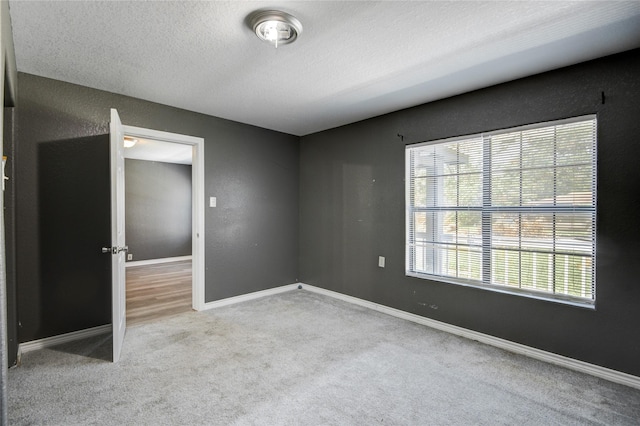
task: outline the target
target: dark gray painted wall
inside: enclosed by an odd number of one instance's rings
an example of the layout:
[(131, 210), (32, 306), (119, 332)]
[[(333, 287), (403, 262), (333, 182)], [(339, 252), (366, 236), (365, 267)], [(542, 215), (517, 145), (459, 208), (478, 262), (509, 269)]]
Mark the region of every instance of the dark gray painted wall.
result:
[(3, 135), (3, 145), (4, 153), (7, 157), (7, 161), (5, 171), (5, 175), (11, 178), (5, 182), (4, 203), (5, 240), (6, 254), (6, 286), (7, 308), (7, 334), (8, 356), (8, 365), (11, 366), (15, 365), (17, 361), (17, 347), (18, 343), (17, 332), (16, 280), (15, 265), (15, 180), (14, 171), (15, 149), (14, 131), (15, 117), (15, 108), (11, 107), (4, 107)]
[[(36, 225), (39, 251), (27, 253), (29, 263), (41, 273), (41, 284), (34, 292), (25, 294), (18, 280), (19, 295), (32, 304), (39, 303), (35, 309), (39, 315), (39, 334), (53, 329), (60, 334), (88, 328), (111, 322), (110, 256), (101, 253), (101, 247), (110, 245), (110, 193), (109, 144), (108, 135), (97, 135), (42, 142), (37, 145), (37, 167), (38, 221)], [(18, 250), (18, 269), (22, 266), (21, 259), (24, 254)], [(22, 240), (19, 224), (17, 237), (19, 247)], [(18, 312), (20, 323), (24, 325), (21, 308)], [(17, 205), (20, 206), (20, 191)]]
[(127, 244), (134, 261), (165, 258), (192, 255), (192, 169), (191, 165), (125, 159), (125, 186), (126, 190), (125, 205), (125, 232)]
[[(70, 311), (56, 300), (80, 297), (68, 290), (75, 278), (76, 263), (69, 262), (66, 276), (54, 283), (46, 274), (45, 264), (64, 256), (73, 260), (78, 251), (61, 234), (56, 254), (44, 249), (55, 249), (44, 244), (43, 235), (55, 235), (46, 219), (52, 207), (47, 199), (65, 201), (60, 208), (72, 214), (74, 203), (85, 194), (73, 190), (80, 182), (54, 188), (61, 194), (45, 194), (41, 167), (49, 167), (52, 175), (77, 165), (61, 157), (43, 162), (43, 151), (50, 155), (73, 144), (79, 157), (89, 144), (101, 145), (98, 149), (106, 149), (110, 108), (117, 108), (124, 124), (205, 138), (205, 195), (217, 197), (218, 207), (205, 210), (205, 301), (211, 301), (292, 283), (297, 280), (298, 228), (298, 180), (299, 138), (243, 124), (53, 80), (20, 73), (18, 79), (17, 137), (19, 146), (16, 165), (17, 265), (18, 314), (20, 323), (19, 340), (23, 342), (110, 322), (110, 315), (92, 316), (78, 308)], [(96, 277), (90, 291), (103, 295), (90, 306), (102, 314), (110, 309), (110, 299), (101, 281), (107, 274), (95, 267)], [(102, 214), (86, 215), (79, 219), (98, 228), (107, 220)], [(93, 238), (91, 251), (108, 244), (108, 240)], [(53, 317), (65, 319), (61, 323), (44, 321)], [(78, 180), (85, 175), (79, 172)]]
[[(637, 328), (640, 317), (640, 228), (637, 224), (640, 213), (640, 143), (640, 49), (627, 53), (519, 80), (301, 138), (300, 180), (300, 280), (304, 282), (466, 328), (624, 372), (640, 376), (640, 341)], [(405, 276), (404, 173), (405, 144), (581, 115), (598, 113), (597, 310), (592, 310)], [(378, 255), (386, 256), (386, 268), (377, 268)], [(601, 91), (605, 91), (606, 103), (601, 104)]]

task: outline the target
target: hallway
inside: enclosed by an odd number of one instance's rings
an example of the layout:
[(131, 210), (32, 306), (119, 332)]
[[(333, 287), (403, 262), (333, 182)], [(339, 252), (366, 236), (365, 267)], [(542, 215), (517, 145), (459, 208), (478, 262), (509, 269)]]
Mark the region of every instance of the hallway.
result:
[(126, 272), (126, 313), (128, 326), (151, 322), (161, 318), (192, 310), (192, 260), (180, 261), (150, 265), (127, 267)]

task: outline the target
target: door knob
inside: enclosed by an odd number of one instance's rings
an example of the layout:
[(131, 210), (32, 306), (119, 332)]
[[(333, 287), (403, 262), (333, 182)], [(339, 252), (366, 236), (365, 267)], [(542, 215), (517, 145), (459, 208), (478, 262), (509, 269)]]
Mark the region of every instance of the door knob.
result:
[(124, 246), (120, 247), (102, 247), (102, 253), (109, 253), (114, 254), (114, 255), (124, 251), (124, 252), (128, 252), (128, 246)]

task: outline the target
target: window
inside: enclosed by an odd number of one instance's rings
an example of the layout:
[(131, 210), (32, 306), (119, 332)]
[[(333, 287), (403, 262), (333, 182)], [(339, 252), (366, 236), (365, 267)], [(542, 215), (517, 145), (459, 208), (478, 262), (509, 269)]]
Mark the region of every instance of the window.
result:
[(585, 305), (593, 305), (595, 301), (596, 151), (596, 116), (587, 116), (462, 137), (410, 145), (406, 149), (406, 271), (407, 275), (474, 286)]

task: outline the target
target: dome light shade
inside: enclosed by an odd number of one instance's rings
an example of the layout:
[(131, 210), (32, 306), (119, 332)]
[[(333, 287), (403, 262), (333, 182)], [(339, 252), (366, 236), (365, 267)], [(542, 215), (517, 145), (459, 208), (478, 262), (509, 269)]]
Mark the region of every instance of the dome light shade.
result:
[(138, 141), (137, 139), (129, 137), (124, 137), (124, 147), (126, 148), (130, 148), (134, 146), (135, 146)]
[(280, 45), (291, 43), (296, 40), (298, 36), (302, 31), (302, 26), (299, 20), (292, 16), (284, 12), (275, 10), (268, 10), (266, 11), (257, 11), (251, 14), (249, 18), (249, 23), (252, 29), (260, 39), (273, 44), (276, 48)]

